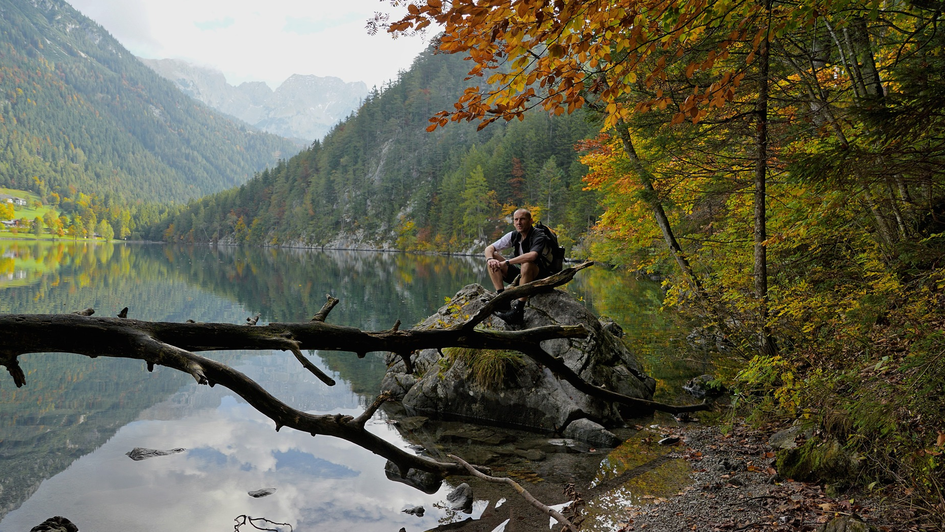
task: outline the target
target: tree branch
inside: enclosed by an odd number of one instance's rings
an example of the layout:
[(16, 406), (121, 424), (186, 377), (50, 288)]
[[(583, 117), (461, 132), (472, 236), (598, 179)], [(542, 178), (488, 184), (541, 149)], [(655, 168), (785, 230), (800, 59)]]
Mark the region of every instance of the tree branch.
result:
[(477, 470), (471, 465), (455, 455), (449, 454), (448, 457), (460, 464), (471, 474), (476, 477), (490, 482), (503, 483), (512, 487), (516, 492), (520, 494), (532, 505), (553, 518), (572, 532), (578, 532), (572, 523), (559, 512), (553, 509), (539, 501), (520, 485), (508, 477), (495, 477), (487, 475)]
[(395, 330), (372, 332), (316, 321), (300, 323), (273, 323), (263, 326), (247, 327), (243, 325), (215, 323), (173, 323), (71, 314), (55, 315), (0, 315), (0, 338), (4, 339), (0, 362), (10, 373), (17, 388), (26, 384), (25, 375), (18, 362), (18, 356), (28, 353), (66, 352), (95, 358), (101, 356), (144, 360), (151, 371), (156, 366), (168, 367), (191, 375), (200, 384), (221, 385), (233, 391), (260, 412), (274, 421), (277, 431), (285, 426), (314, 435), (323, 434), (347, 440), (391, 461), (403, 472), (416, 469), (440, 475), (462, 474), (463, 468), (454, 463), (445, 463), (407, 453), (365, 430), (366, 416), (377, 412), (374, 406), (356, 419), (347, 416), (313, 415), (295, 409), (279, 400), (250, 378), (231, 367), (195, 353), (199, 351), (250, 349), (292, 350), (298, 359), (302, 349), (352, 351), (360, 354), (377, 351), (411, 352), (416, 350), (449, 346), (491, 349), (518, 349), (529, 343), (555, 338), (584, 337), (587, 333), (581, 326), (550, 326), (525, 331)]
[(529, 283), (507, 289), (490, 300), (473, 316), (466, 322), (455, 325), (452, 329), (472, 330), (491, 315), (498, 309), (505, 307), (505, 304), (517, 299), (541, 293), (549, 292), (571, 281), (577, 272), (593, 265), (593, 261), (587, 261), (579, 265), (564, 269), (560, 272), (551, 276), (533, 281)]
[(314, 316), (311, 321), (315, 321), (324, 322), (330, 312), (340, 301), (336, 298), (335, 298), (329, 294), (326, 295), (327, 301), (323, 306)]

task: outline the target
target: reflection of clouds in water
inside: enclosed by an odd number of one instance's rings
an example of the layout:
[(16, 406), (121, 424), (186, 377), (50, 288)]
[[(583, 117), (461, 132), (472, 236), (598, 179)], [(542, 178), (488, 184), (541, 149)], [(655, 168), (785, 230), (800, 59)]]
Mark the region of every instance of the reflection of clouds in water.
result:
[[(237, 515), (263, 516), (276, 521), (292, 523), (296, 530), (317, 529), (372, 531), (396, 530), (402, 526), (425, 529), (435, 527), (439, 516), (432, 503), (445, 499), (445, 488), (433, 497), (384, 478), (384, 459), (337, 438), (311, 435), (286, 429), (276, 433), (272, 422), (247, 405), (225, 395), (217, 408), (203, 408), (178, 421), (139, 421), (125, 426), (100, 449), (74, 462), (70, 468), (44, 483), (30, 500), (0, 522), (0, 530), (28, 530), (52, 514), (68, 516), (83, 530), (111, 531), (228, 530)], [(134, 462), (123, 454), (135, 446), (162, 449), (177, 447), (189, 449), (184, 453)], [(371, 431), (393, 440), (397, 436), (382, 422), (371, 423)], [(424, 504), (428, 512), (422, 519), (402, 513), (403, 508)], [(274, 494), (255, 500), (247, 492), (268, 487), (277, 488)]]
[(278, 451), (274, 453), (276, 460), (276, 470), (287, 469), (294, 473), (319, 477), (336, 479), (349, 478), (357, 476), (357, 472), (345, 466), (332, 463), (308, 453), (304, 453), (295, 449), (291, 449), (285, 452)]

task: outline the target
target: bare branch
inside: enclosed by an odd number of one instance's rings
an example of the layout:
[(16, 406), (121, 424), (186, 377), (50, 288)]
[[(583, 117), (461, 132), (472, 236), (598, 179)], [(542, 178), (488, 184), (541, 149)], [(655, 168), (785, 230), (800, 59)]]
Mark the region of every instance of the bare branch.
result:
[(330, 312), (340, 301), (336, 298), (335, 298), (329, 294), (326, 294), (327, 301), (318, 312), (314, 316), (311, 321), (324, 322)]
[(548, 353), (537, 344), (522, 352), (540, 364), (544, 365), (560, 378), (564, 379), (580, 391), (593, 397), (645, 410), (666, 412), (674, 415), (682, 413), (710, 410), (711, 406), (704, 401), (700, 404), (677, 406), (624, 395), (604, 388), (599, 387), (587, 382), (567, 366), (563, 360)]
[(371, 405), (359, 416), (352, 421), (363, 428), (366, 423), (386, 401), (390, 401), (392, 396), (390, 392), (385, 391), (377, 397)]
[(587, 261), (579, 265), (565, 269), (558, 273), (551, 276), (533, 281), (529, 283), (505, 290), (489, 301), (473, 316), (465, 322), (453, 327), (467, 330), (472, 330), (496, 311), (512, 300), (541, 293), (548, 292), (571, 281), (577, 272), (593, 265), (593, 261)]
[(469, 473), (478, 478), (491, 482), (507, 484), (524, 497), (528, 502), (541, 511), (553, 518), (572, 532), (579, 532), (572, 523), (559, 512), (553, 509), (539, 501), (520, 485), (510, 478), (504, 477), (495, 477), (487, 475), (479, 471), (459, 457), (449, 454), (448, 457), (463, 466)]
[(297, 342), (287, 340), (288, 348), (302, 365), (320, 380), (328, 386), (334, 386), (336, 381), (323, 372), (303, 355), (298, 347)]

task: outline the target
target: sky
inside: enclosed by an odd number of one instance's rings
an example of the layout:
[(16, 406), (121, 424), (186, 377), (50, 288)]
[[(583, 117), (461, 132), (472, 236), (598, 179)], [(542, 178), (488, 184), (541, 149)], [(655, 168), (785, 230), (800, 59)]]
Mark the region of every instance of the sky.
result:
[(152, 59), (180, 59), (223, 72), (229, 84), (236, 85), (246, 81), (265, 81), (273, 90), (294, 73), (337, 77), (347, 82), (364, 81), (368, 87), (381, 87), (411, 66), (413, 60), (428, 44), (418, 36), (394, 39), (384, 32), (370, 37), (365, 28), (366, 22), (377, 11), (397, 14), (387, 0), (66, 0), (76, 9), (102, 26), (126, 48), (137, 56)]

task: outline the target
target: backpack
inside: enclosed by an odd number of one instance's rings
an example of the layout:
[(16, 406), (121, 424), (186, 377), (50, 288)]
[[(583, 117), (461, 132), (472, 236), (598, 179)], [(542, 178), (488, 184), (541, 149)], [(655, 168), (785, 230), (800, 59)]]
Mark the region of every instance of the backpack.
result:
[(549, 227), (538, 221), (533, 227), (533, 229), (540, 231), (544, 234), (547, 239), (548, 243), (541, 252), (540, 257), (542, 263), (552, 275), (562, 270), (565, 256), (565, 249), (559, 245), (557, 234)]

